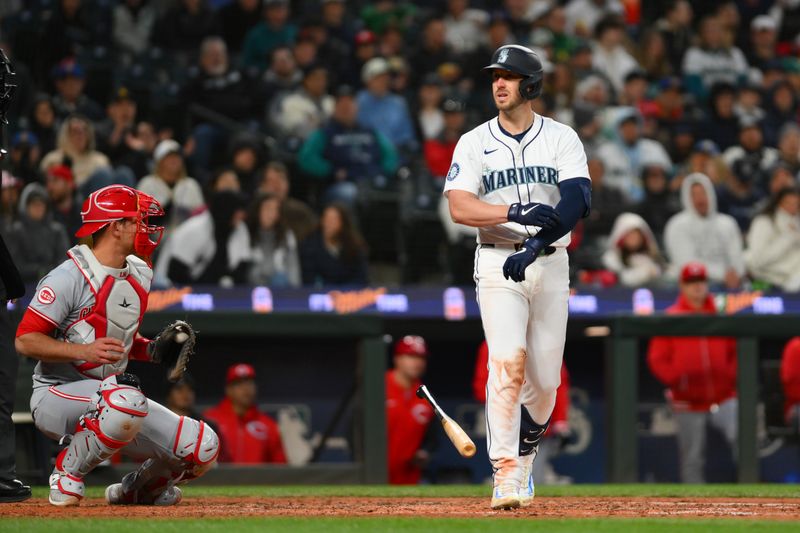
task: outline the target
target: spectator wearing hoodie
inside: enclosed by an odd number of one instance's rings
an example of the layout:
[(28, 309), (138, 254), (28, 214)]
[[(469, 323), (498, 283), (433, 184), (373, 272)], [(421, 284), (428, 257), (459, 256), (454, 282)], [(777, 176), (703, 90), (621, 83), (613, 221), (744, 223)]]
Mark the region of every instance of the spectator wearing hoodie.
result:
[(709, 99), (710, 113), (703, 122), (699, 125), (697, 139), (711, 139), (721, 151), (730, 147), (736, 145), (739, 126), (739, 121), (735, 111), (735, 102), (736, 90), (734, 86), (728, 83), (717, 83), (711, 87)]
[(167, 227), (175, 227), (204, 205), (204, 200), (201, 188), (197, 181), (187, 175), (180, 144), (170, 138), (159, 142), (154, 152), (155, 169), (153, 174), (144, 177), (138, 185), (138, 189), (156, 199), (164, 209)]
[(657, 242), (649, 226), (641, 216), (633, 213), (623, 213), (616, 220), (607, 243), (607, 248), (603, 256), (604, 266), (615, 273), (623, 286), (630, 287), (639, 287), (654, 283), (660, 279), (663, 269), (663, 260), (659, 251)]
[(52, 220), (49, 212), (47, 191), (39, 184), (31, 183), (23, 189), (20, 199), (19, 218), (11, 227), (7, 240), (9, 250), (18, 268), (23, 281), (27, 283), (34, 283), (63, 261), (65, 251), (69, 248), (69, 241), (64, 226)]
[(685, 178), (681, 187), (681, 201), (683, 209), (667, 221), (664, 235), (665, 248), (670, 261), (669, 273), (673, 279), (677, 278), (683, 265), (693, 261), (698, 261), (704, 264), (707, 269), (709, 282), (722, 284), (731, 289), (739, 287), (745, 271), (744, 257), (741, 233), (734, 217), (718, 212), (716, 193), (710, 180), (705, 174), (693, 173)]
[(672, 164), (669, 156), (663, 146), (658, 142), (642, 137), (642, 127), (640, 114), (633, 108), (628, 107), (620, 109), (616, 124), (616, 138), (602, 145), (598, 150), (598, 155), (603, 162), (606, 170), (605, 174), (607, 185), (623, 192), (630, 203), (640, 203), (644, 198), (644, 189), (640, 178), (642, 169), (646, 165), (660, 165), (666, 170), (671, 170)]
[(800, 191), (795, 187), (789, 187), (781, 190), (773, 196), (763, 213), (755, 217), (747, 235), (747, 249), (745, 255), (745, 260), (748, 270), (754, 279), (772, 284), (787, 292), (800, 292)]
[[(647, 358), (649, 367), (654, 376), (667, 387), (666, 396), (674, 412), (678, 427), (677, 435), (679, 448), (681, 480), (686, 483), (704, 483), (703, 469), (706, 453), (706, 429), (710, 426), (721, 432), (732, 448), (735, 448), (738, 403), (736, 396), (737, 362), (736, 343), (734, 339), (718, 337), (654, 337), (650, 343)], [(706, 270), (702, 263), (691, 262), (683, 266), (680, 275), (680, 293), (675, 304), (666, 310), (668, 315), (693, 314), (712, 314), (716, 312), (713, 298), (709, 291)]]

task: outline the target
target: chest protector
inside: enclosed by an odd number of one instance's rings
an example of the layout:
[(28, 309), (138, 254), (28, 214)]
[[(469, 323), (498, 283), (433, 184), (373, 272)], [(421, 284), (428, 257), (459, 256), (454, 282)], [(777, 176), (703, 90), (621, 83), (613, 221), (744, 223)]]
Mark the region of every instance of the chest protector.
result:
[(144, 260), (130, 254), (126, 259), (127, 265), (119, 277), (111, 274), (102, 266), (88, 247), (80, 244), (68, 251), (68, 255), (74, 262), (85, 278), (95, 300), (90, 312), (68, 327), (64, 334), (65, 338), (68, 342), (79, 344), (89, 344), (102, 337), (112, 337), (122, 341), (124, 348), (124, 355), (116, 364), (103, 364), (78, 361), (72, 363), (81, 374), (87, 377), (101, 380), (113, 375), (124, 372), (128, 362), (128, 356), (145, 311), (153, 273)]

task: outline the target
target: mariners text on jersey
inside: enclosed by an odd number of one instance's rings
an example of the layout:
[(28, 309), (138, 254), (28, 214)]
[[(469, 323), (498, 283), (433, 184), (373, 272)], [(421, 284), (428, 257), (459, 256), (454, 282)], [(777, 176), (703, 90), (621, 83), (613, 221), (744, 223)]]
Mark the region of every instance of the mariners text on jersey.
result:
[(505, 170), (490, 170), (484, 171), (482, 178), (483, 191), (486, 193), (509, 186), (523, 184), (544, 184), (558, 186), (558, 172), (555, 168), (540, 166), (528, 166), (517, 168), (509, 168)]

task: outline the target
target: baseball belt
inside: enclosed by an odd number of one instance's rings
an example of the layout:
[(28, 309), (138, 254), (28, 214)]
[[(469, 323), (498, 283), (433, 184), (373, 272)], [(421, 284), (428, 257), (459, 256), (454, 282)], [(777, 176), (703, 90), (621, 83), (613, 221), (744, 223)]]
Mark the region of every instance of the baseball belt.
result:
[[(479, 246), (482, 248), (514, 248), (517, 252), (523, 247), (523, 243), (505, 243), (501, 244), (489, 243), (481, 243)], [(557, 248), (553, 246), (546, 246), (539, 255), (543, 256), (547, 256), (551, 255), (556, 252)]]

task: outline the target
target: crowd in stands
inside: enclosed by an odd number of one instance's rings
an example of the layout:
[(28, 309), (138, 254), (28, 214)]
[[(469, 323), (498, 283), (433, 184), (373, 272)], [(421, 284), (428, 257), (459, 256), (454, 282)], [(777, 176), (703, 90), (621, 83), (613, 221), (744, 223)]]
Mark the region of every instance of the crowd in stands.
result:
[(586, 148), (593, 189), (593, 212), (576, 227), (570, 249), (574, 282), (610, 286), (674, 285), (684, 264), (701, 260), (713, 285), (734, 289), (750, 286), (800, 291), (800, 125), (798, 119), (800, 80), (800, 4), (794, 1), (646, 2), (611, 0), (377, 0), (34, 0), (0, 5), (0, 44), (14, 63), (19, 89), (10, 111), (9, 163), (3, 172), (0, 226), (27, 282), (33, 282), (60, 260), (79, 222), (80, 205), (88, 193), (112, 182), (136, 186), (157, 198), (166, 209), (167, 236), (156, 262), (156, 284), (358, 285), (375, 281), (371, 265), (383, 259), (402, 267), (401, 282), (470, 283), (474, 230), (453, 225), (440, 207), (442, 186), (458, 136), (496, 113), (483, 67), (497, 47), (511, 42), (532, 47), (545, 63), (544, 94), (532, 104), (536, 112), (574, 126)]

